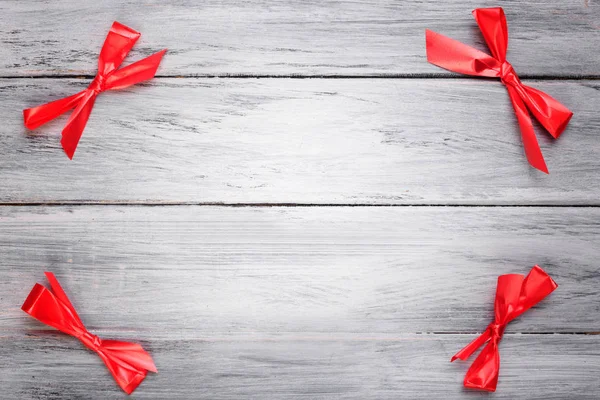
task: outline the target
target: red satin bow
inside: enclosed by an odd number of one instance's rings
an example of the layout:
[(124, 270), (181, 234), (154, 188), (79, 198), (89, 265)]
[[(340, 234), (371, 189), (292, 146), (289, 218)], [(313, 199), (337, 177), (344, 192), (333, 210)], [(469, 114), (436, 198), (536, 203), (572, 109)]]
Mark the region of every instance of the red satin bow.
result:
[(457, 73), (487, 77), (499, 77), (507, 89), (519, 124), (526, 155), (529, 162), (532, 166), (548, 174), (548, 171), (542, 153), (535, 135), (528, 108), (535, 117), (554, 138), (558, 138), (566, 127), (573, 114), (570, 110), (545, 93), (522, 84), (510, 63), (506, 61), (506, 55), (508, 43), (508, 30), (505, 15), (502, 8), (474, 9), (473, 14), (493, 57), (464, 44), (426, 29), (426, 42), (427, 58), (430, 63)]
[(151, 357), (139, 344), (110, 340), (102, 340), (97, 336), (87, 331), (65, 293), (52, 272), (46, 272), (45, 274), (50, 283), (53, 292), (41, 285), (36, 283), (23, 305), (22, 310), (43, 323), (77, 338), (88, 348), (96, 352), (104, 362), (119, 385), (127, 394), (131, 394), (147, 375), (147, 371), (158, 372)]
[(536, 264), (526, 277), (519, 274), (500, 275), (498, 279), (495, 303), (495, 319), (481, 335), (452, 357), (451, 362), (457, 359), (465, 360), (486, 342), (488, 342), (467, 372), (464, 381), (464, 387), (489, 391), (496, 391), (500, 362), (500, 358), (498, 348), (498, 344), (508, 323), (535, 305), (555, 290), (558, 286), (543, 269)]
[(103, 45), (99, 58), (97, 75), (88, 88), (74, 95), (23, 111), (25, 126), (29, 129), (35, 129), (75, 107), (62, 132), (62, 138), (61, 143), (66, 154), (71, 160), (92, 110), (97, 95), (103, 91), (121, 89), (149, 79), (153, 78), (164, 54), (166, 49), (125, 67), (118, 69), (125, 58), (140, 36), (140, 33), (115, 21), (112, 26)]

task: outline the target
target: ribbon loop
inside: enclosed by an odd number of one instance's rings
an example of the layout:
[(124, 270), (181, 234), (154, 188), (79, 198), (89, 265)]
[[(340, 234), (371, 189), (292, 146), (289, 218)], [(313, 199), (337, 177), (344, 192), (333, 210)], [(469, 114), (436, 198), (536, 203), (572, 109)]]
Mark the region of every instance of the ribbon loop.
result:
[(508, 30), (506, 18), (503, 9), (500, 7), (494, 7), (492, 8), (485, 8), (475, 9), (472, 13), (489, 48), (494, 58), (501, 62), (505, 62), (508, 44)]
[(139, 344), (109, 340), (103, 340), (88, 331), (82, 323), (55, 276), (47, 271), (46, 275), (50, 282), (54, 293), (40, 284), (35, 284), (29, 295), (22, 306), (22, 310), (34, 318), (65, 333), (77, 338), (89, 349), (96, 352), (104, 362), (119, 386), (128, 394), (133, 392), (146, 376), (148, 371), (157, 372), (151, 357)]
[(141, 35), (140, 33), (116, 21), (114, 21), (102, 47), (98, 61), (98, 73), (102, 75), (109, 74), (118, 69)]
[(542, 153), (533, 131), (533, 125), (529, 116), (530, 111), (553, 137), (557, 138), (566, 127), (573, 114), (570, 110), (548, 95), (538, 90), (526, 86), (521, 83), (511, 64), (506, 61), (506, 54), (508, 43), (508, 30), (505, 15), (501, 7), (475, 9), (473, 14), (491, 52), (491, 56), (464, 44), (434, 32), (426, 30), (426, 49), (428, 62), (451, 71), (463, 74), (490, 77), (499, 77), (502, 83), (507, 87), (512, 105), (516, 113), (527, 158), (531, 166), (544, 172), (548, 172)]
[(466, 373), (464, 381), (465, 387), (494, 392), (496, 389), (500, 364), (500, 358), (498, 350), (498, 343), (502, 338), (506, 327), (508, 323), (554, 291), (558, 286), (544, 270), (536, 265), (532, 269), (526, 277), (516, 274), (501, 275), (498, 280), (495, 303), (495, 319), (480, 336), (475, 339), (452, 357), (451, 362), (457, 359), (466, 360), (480, 347), (487, 342), (487, 344)]
[(112, 26), (107, 36), (99, 56), (98, 67), (98, 73), (87, 89), (75, 95), (32, 108), (23, 111), (25, 126), (29, 129), (34, 129), (72, 109), (75, 109), (62, 132), (61, 144), (68, 157), (72, 159), (92, 109), (95, 97), (103, 91), (119, 89), (153, 78), (166, 50), (163, 50), (130, 65), (119, 69), (123, 61), (141, 34), (115, 21)]

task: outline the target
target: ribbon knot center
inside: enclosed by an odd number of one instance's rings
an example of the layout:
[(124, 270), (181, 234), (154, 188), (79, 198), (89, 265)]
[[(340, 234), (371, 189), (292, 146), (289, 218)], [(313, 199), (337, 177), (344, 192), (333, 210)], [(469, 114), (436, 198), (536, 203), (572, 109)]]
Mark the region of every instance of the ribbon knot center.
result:
[(96, 351), (101, 346), (102, 342), (102, 340), (97, 336), (91, 333), (86, 331), (79, 338), (80, 341), (87, 347), (92, 350)]
[(89, 89), (93, 91), (97, 94), (105, 90), (106, 81), (104, 77), (103, 76), (99, 74), (94, 79), (89, 85)]
[(489, 329), (492, 336), (492, 338), (501, 339), (504, 333), (506, 326), (505, 324), (491, 323), (488, 328)]
[(501, 66), (500, 75), (501, 80), (503, 84), (507, 85), (511, 85), (515, 86), (520, 83), (520, 81), (516, 74), (513, 67), (509, 62), (505, 61)]

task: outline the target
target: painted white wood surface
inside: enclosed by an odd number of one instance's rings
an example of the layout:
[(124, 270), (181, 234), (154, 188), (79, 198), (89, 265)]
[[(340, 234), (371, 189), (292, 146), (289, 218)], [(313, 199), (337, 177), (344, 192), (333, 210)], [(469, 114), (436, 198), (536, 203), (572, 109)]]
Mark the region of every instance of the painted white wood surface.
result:
[(112, 21), (116, 20), (142, 32), (142, 37), (129, 60), (135, 60), (165, 47), (170, 49), (158, 73), (165, 75), (266, 75), (313, 74), (322, 75), (423, 74), (449, 75), (446, 71), (426, 63), (424, 31), (429, 28), (482, 49), (487, 49), (470, 12), (477, 7), (504, 7), (509, 21), (509, 59), (519, 74), (555, 76), (600, 75), (597, 55), (600, 51), (600, 4), (594, 0), (568, 1), (470, 0), (434, 1), (360, 0), (356, 1), (308, 0), (199, 1), (127, 0), (79, 1), (75, 0), (39, 1), (3, 0), (0, 4), (0, 76), (64, 75), (95, 74), (97, 55)]
[[(237, 399), (399, 399), (465, 398), (596, 399), (600, 389), (600, 312), (598, 139), (600, 74), (600, 4), (595, 1), (266, 1), (28, 1), (4, 0), (0, 2), (0, 209), (0, 387), (2, 399), (125, 398), (95, 354), (29, 318), (19, 308), (35, 281), (44, 283), (43, 270), (55, 271), (90, 329), (103, 337), (139, 340), (152, 353), (161, 373), (150, 376), (130, 398)], [(552, 175), (546, 176), (530, 168), (525, 161), (513, 112), (503, 86), (488, 80), (458, 79), (425, 61), (424, 31), (427, 27), (487, 51), (470, 13), (474, 7), (504, 6), (510, 30), (509, 59), (521, 76), (539, 77), (526, 82), (551, 94), (576, 112), (569, 128), (557, 142), (537, 130)], [(99, 97), (73, 163), (60, 150), (59, 135), (66, 118), (30, 133), (22, 125), (21, 110), (81, 90), (91, 79), (102, 42), (113, 19), (143, 32), (128, 63), (165, 47), (170, 48), (158, 75), (151, 83)], [(560, 283), (557, 292), (509, 326), (501, 345), (502, 365), (498, 392), (491, 395), (464, 390), (461, 383), (469, 362), (449, 364), (449, 358), (490, 322), (496, 277), (504, 273), (526, 273), (537, 262)], [(211, 203), (254, 204), (249, 207), (205, 206)], [(242, 79), (238, 77), (274, 76), (280, 79)], [(290, 79), (286, 76), (335, 78), (331, 79)], [(310, 207), (268, 207), (280, 203)], [(349, 207), (345, 204), (369, 204), (377, 207)]]
[(537, 134), (551, 172), (548, 176), (530, 167), (525, 158), (516, 119), (504, 86), (495, 80), (317, 79), (168, 79), (155, 79), (150, 86), (103, 94), (97, 101), (73, 161), (65, 156), (58, 141), (67, 116), (32, 132), (24, 128), (20, 110), (74, 93), (87, 85), (88, 80), (23, 79), (0, 80), (0, 118), (5, 126), (0, 132), (1, 202), (191, 202), (244, 203), (386, 204), (599, 204), (600, 170), (598, 146), (600, 127), (600, 84), (596, 81), (527, 81), (559, 99), (576, 111), (568, 129), (555, 141), (538, 125)]
[(189, 206), (151, 207), (124, 206), (80, 206), (72, 207), (0, 207), (0, 258), (5, 266), (0, 295), (6, 305), (0, 318), (0, 333), (20, 334), (42, 326), (31, 322), (19, 308), (35, 282), (44, 282), (43, 270), (52, 270), (75, 297), (74, 303), (90, 328), (135, 330), (148, 340), (173, 335), (195, 338), (221, 331), (241, 334), (268, 333), (384, 334), (434, 332), (479, 332), (491, 322), (497, 275), (508, 273), (526, 273), (538, 262), (561, 287), (537, 308), (509, 326), (507, 332), (600, 332), (600, 274), (598, 270), (600, 215), (598, 208), (470, 207), (215, 207)]
[[(72, 339), (45, 332), (38, 332), (19, 339), (0, 338), (0, 382), (5, 398), (61, 399), (65, 398), (134, 399), (382, 399), (538, 399), (543, 400), (586, 399), (595, 400), (600, 389), (600, 336), (570, 335), (506, 335), (501, 342), (501, 373), (496, 394), (479, 393), (462, 389), (462, 380), (469, 364), (465, 362), (448, 362), (453, 353), (472, 339), (474, 335), (415, 335), (397, 334), (381, 336), (349, 335), (342, 337), (300, 335), (296, 336), (277, 335), (269, 337), (260, 334), (252, 338), (241, 338), (228, 334), (191, 340), (172, 339), (141, 342), (152, 352), (160, 373), (149, 375), (132, 396), (127, 396), (119, 390), (99, 358)], [(103, 332), (112, 337), (129, 338), (128, 332)]]
[(45, 283), (42, 270), (54, 270), (89, 329), (102, 337), (138, 340), (154, 355), (160, 374), (149, 376), (132, 398), (322, 398), (482, 398), (486, 395), (463, 390), (461, 383), (469, 362), (450, 364), (451, 355), (469, 342), (491, 319), (496, 275), (526, 271), (537, 261), (559, 282), (559, 288), (541, 304), (510, 324), (501, 345), (502, 369), (497, 398), (593, 399), (600, 389), (600, 326), (598, 320), (598, 208), (450, 207), (159, 207), (109, 206), (43, 207), (0, 207), (0, 257), (4, 264), (0, 292), (4, 306), (0, 315), (0, 379), (6, 398), (124, 398), (98, 358), (78, 343), (29, 318), (19, 308), (33, 282)]

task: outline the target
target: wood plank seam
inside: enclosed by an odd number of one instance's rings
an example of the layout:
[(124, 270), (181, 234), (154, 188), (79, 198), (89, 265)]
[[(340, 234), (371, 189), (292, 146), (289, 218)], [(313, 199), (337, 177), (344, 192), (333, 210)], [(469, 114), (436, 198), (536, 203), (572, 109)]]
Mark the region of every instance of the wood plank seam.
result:
[(526, 208), (599, 208), (600, 204), (538, 204), (534, 203), (530, 204), (523, 203), (507, 204), (488, 204), (466, 203), (462, 204), (452, 203), (383, 203), (379, 204), (367, 203), (282, 203), (276, 202), (262, 203), (235, 203), (213, 202), (169, 201), (49, 201), (45, 202), (0, 202), (0, 207), (27, 207), (31, 206), (56, 207), (61, 207), (65, 206), (72, 207), (95, 206), (147, 206), (151, 207), (162, 206), (187, 206), (208, 207), (255, 208), (282, 207), (292, 208), (295, 207), (303, 208), (301, 207), (452, 207), (456, 208), (465, 207), (490, 208), (515, 208), (519, 207)]
[[(366, 74), (362, 75), (350, 74), (252, 74), (236, 73), (214, 74), (202, 74), (157, 74), (153, 79), (169, 78), (190, 79), (216, 78), (229, 79), (250, 79), (254, 78), (261, 79), (412, 79), (416, 80), (423, 79), (462, 79), (489, 80), (489, 78), (482, 78), (457, 74), (425, 73), (398, 73)], [(558, 81), (579, 80), (600, 80), (600, 74), (519, 74), (520, 80)], [(23, 76), (13, 75), (0, 75), (0, 79), (90, 79), (94, 79), (96, 75), (86, 74), (60, 74), (54, 75), (50, 74), (42, 75)]]

